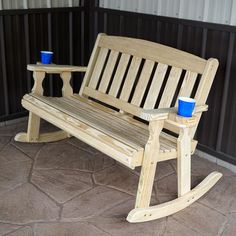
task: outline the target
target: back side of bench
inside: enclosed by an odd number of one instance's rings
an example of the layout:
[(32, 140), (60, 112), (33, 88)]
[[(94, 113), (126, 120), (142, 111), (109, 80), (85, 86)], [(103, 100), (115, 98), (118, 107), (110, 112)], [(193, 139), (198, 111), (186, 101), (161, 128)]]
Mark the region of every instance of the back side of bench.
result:
[(159, 44), (139, 39), (113, 36), (108, 36), (104, 34), (99, 34), (95, 44), (80, 92), (80, 96), (89, 96), (133, 115), (139, 115), (143, 109), (168, 108), (176, 105), (176, 101), (179, 96), (195, 97), (197, 105), (205, 104), (208, 95), (218, 66), (218, 61), (215, 59), (206, 60), (191, 54), (169, 47)]

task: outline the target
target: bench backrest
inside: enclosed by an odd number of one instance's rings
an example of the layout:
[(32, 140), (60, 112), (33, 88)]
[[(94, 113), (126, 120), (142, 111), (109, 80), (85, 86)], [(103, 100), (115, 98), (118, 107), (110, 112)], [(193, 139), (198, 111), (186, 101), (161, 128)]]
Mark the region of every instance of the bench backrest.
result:
[(176, 101), (178, 96), (194, 97), (198, 105), (205, 104), (213, 80), (218, 66), (218, 62), (215, 58), (206, 60), (186, 52), (156, 43), (138, 39), (114, 36), (110, 36), (103, 34), (99, 34), (95, 44), (80, 92), (80, 95), (89, 96), (133, 115), (139, 115), (142, 109), (165, 108), (176, 106)]

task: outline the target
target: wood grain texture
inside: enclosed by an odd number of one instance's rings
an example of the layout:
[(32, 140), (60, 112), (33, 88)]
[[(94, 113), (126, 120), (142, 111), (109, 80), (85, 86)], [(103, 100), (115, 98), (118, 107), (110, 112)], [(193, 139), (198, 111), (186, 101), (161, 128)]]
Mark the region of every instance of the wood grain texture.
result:
[(153, 109), (156, 103), (161, 87), (163, 83), (166, 72), (168, 67), (166, 64), (158, 63), (156, 70), (154, 74), (153, 79), (144, 104), (144, 108), (147, 109)]
[(106, 93), (108, 85), (112, 78), (111, 78), (113, 70), (114, 70), (115, 64), (116, 64), (119, 53), (115, 51), (111, 51), (109, 55), (107, 64), (104, 71), (98, 90), (104, 93)]
[(138, 81), (138, 83), (135, 89), (135, 91), (133, 97), (131, 101), (131, 103), (137, 106), (140, 106), (142, 100), (148, 84), (153, 68), (154, 64), (154, 62), (149, 60), (146, 60), (143, 67), (140, 77)]
[(94, 66), (93, 71), (91, 75), (91, 77), (89, 81), (89, 85), (88, 86), (95, 89), (97, 87), (103, 68), (105, 64), (105, 60), (107, 56), (109, 50), (106, 48), (100, 48), (99, 52), (98, 57)]
[[(27, 133), (20, 133), (15, 137), (15, 141), (34, 142), (49, 142), (59, 140), (72, 135), (132, 169), (141, 165), (141, 171), (136, 199), (135, 209), (130, 212), (127, 218), (128, 222), (143, 222), (170, 215), (190, 205), (210, 189), (221, 177), (220, 173), (214, 172), (207, 177), (195, 189), (191, 190), (191, 155), (196, 147), (197, 141), (192, 139), (203, 111), (207, 110), (205, 103), (218, 66), (218, 61), (214, 59), (206, 60), (188, 53), (162, 45), (143, 40), (99, 34), (87, 68), (81, 67), (50, 65), (29, 65), (28, 69), (33, 71), (35, 83), (31, 94), (24, 96), (22, 100), (23, 107), (30, 111)], [(178, 172), (178, 198), (174, 200), (149, 208), (157, 162), (163, 161), (177, 158)], [(180, 86), (179, 96), (190, 96), (199, 74), (202, 75), (195, 96), (197, 104), (192, 118), (184, 118), (176, 115), (176, 107), (171, 107)], [(59, 73), (63, 81), (62, 97), (44, 97), (42, 83), (46, 73)], [(73, 94), (73, 89), (70, 85), (71, 72), (86, 71), (85, 76), (79, 94)], [(63, 130), (54, 133), (40, 134), (39, 127), (41, 117)], [(178, 137), (163, 132), (163, 127), (176, 133)], [(181, 85), (179, 83), (181, 76), (186, 71), (185, 76)], [(158, 99), (159, 109), (154, 109)], [(146, 123), (136, 117), (148, 121)], [(141, 107), (144, 102), (144, 108)]]
[(128, 101), (129, 98), (137, 75), (142, 59), (134, 56), (132, 59), (131, 64), (129, 68), (129, 70), (124, 83), (120, 97), (120, 99), (124, 101)]
[(156, 43), (140, 39), (129, 38), (125, 37), (111, 36), (105, 36), (107, 35), (101, 37), (99, 44), (100, 47), (106, 47), (110, 49), (136, 56), (142, 58), (147, 59), (165, 64), (176, 67), (202, 74), (206, 65), (206, 60), (199, 57), (183, 51), (163, 45)]
[(125, 72), (127, 68), (128, 64), (129, 61), (131, 56), (123, 53), (121, 56), (116, 72), (110, 89), (109, 94), (110, 95), (116, 97), (120, 88), (122, 81), (124, 77)]
[(160, 101), (158, 108), (166, 108), (171, 106), (171, 103), (174, 97), (175, 92), (182, 72), (182, 69), (180, 68), (172, 67), (166, 84), (165, 88)]
[(71, 72), (86, 72), (87, 68), (87, 67), (78, 66), (64, 65), (60, 65), (50, 64), (46, 65), (42, 64), (31, 64), (27, 65), (27, 70), (32, 71), (40, 72), (51, 73)]
[(215, 171), (210, 174), (199, 184), (193, 189), (184, 195), (168, 202), (153, 206), (144, 208), (137, 208), (132, 210), (129, 214), (127, 218), (127, 221), (131, 223), (144, 222), (153, 220), (168, 216), (173, 214), (185, 208), (190, 205), (196, 201), (201, 197), (209, 190), (213, 187), (222, 176), (222, 174), (218, 172)]

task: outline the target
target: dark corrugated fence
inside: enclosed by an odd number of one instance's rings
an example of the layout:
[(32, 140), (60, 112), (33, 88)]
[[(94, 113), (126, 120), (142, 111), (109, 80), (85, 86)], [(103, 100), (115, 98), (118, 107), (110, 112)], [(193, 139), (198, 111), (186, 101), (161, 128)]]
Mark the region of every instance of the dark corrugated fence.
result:
[[(205, 58), (214, 57), (218, 58), (221, 63), (208, 100), (209, 111), (204, 114), (197, 133), (197, 137), (200, 143), (199, 148), (224, 160), (236, 164), (236, 134), (236, 125), (234, 121), (236, 117), (236, 48), (235, 41), (236, 27), (199, 22), (163, 17), (98, 8), (98, 1), (82, 1), (81, 7), (75, 8), (4, 11), (0, 11), (0, 69), (0, 121), (17, 117), (25, 114), (20, 104), (21, 97), (32, 88), (32, 76), (26, 70), (26, 64), (38, 62), (40, 50), (53, 50), (55, 54), (54, 62), (58, 64), (65, 64), (86, 65), (97, 34), (103, 32), (110, 34), (142, 38), (181, 49)], [(61, 81), (49, 76), (45, 82), (46, 88), (46, 94), (60, 95)], [(81, 81), (81, 75), (75, 75), (72, 82), (75, 86), (75, 91), (78, 91)]]
[[(85, 37), (88, 38), (88, 34), (85, 30), (85, 22), (88, 17), (88, 9), (83, 6), (76, 8), (32, 9), (28, 10), (12, 10), (0, 11), (0, 97), (0, 121), (12, 119), (26, 114), (20, 103), (23, 95), (31, 90), (33, 82), (31, 73), (26, 71), (26, 65), (30, 63), (35, 63), (40, 60), (40, 50), (51, 50), (55, 53), (53, 62), (57, 64), (70, 64), (83, 65), (87, 64), (89, 54), (88, 51), (88, 43), (85, 43)], [(45, 80), (46, 94), (59, 95), (61, 90), (57, 88), (62, 87), (62, 82), (55, 77), (50, 76)], [(74, 75), (73, 82), (75, 86), (75, 91), (78, 91), (81, 81), (81, 75)]]

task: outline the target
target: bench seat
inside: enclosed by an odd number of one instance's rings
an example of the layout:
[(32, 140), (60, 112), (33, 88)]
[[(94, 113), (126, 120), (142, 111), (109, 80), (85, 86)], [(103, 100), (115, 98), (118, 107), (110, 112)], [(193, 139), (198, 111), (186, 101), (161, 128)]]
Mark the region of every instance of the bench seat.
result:
[[(125, 165), (133, 169), (137, 166), (141, 166), (144, 149), (149, 136), (148, 125), (137, 121), (128, 115), (121, 114), (121, 113), (96, 103), (91, 100), (74, 95), (70, 97), (48, 97), (32, 94), (23, 96), (22, 104), (25, 108), (34, 112), (45, 119), (45, 117), (52, 117), (57, 127), (62, 128), (61, 125), (65, 125), (64, 121), (71, 125), (65, 130), (73, 136), (78, 136), (81, 140), (83, 135), (77, 134), (77, 129), (86, 133), (90, 136), (89, 138), (84, 137), (83, 141), (93, 146), (95, 141), (91, 139), (92, 135), (96, 139), (100, 136), (102, 142), (96, 148), (108, 155), (113, 155), (113, 158), (119, 161)], [(176, 140), (165, 132), (160, 137), (160, 160), (164, 160), (176, 158)], [(103, 144), (104, 140), (107, 140), (108, 147), (104, 149)], [(111, 141), (113, 149), (106, 153), (107, 148), (111, 149)], [(51, 116), (45, 116), (44, 113), (51, 113)], [(38, 112), (35, 111), (35, 107), (37, 107)], [(52, 119), (48, 118), (49, 123)]]

